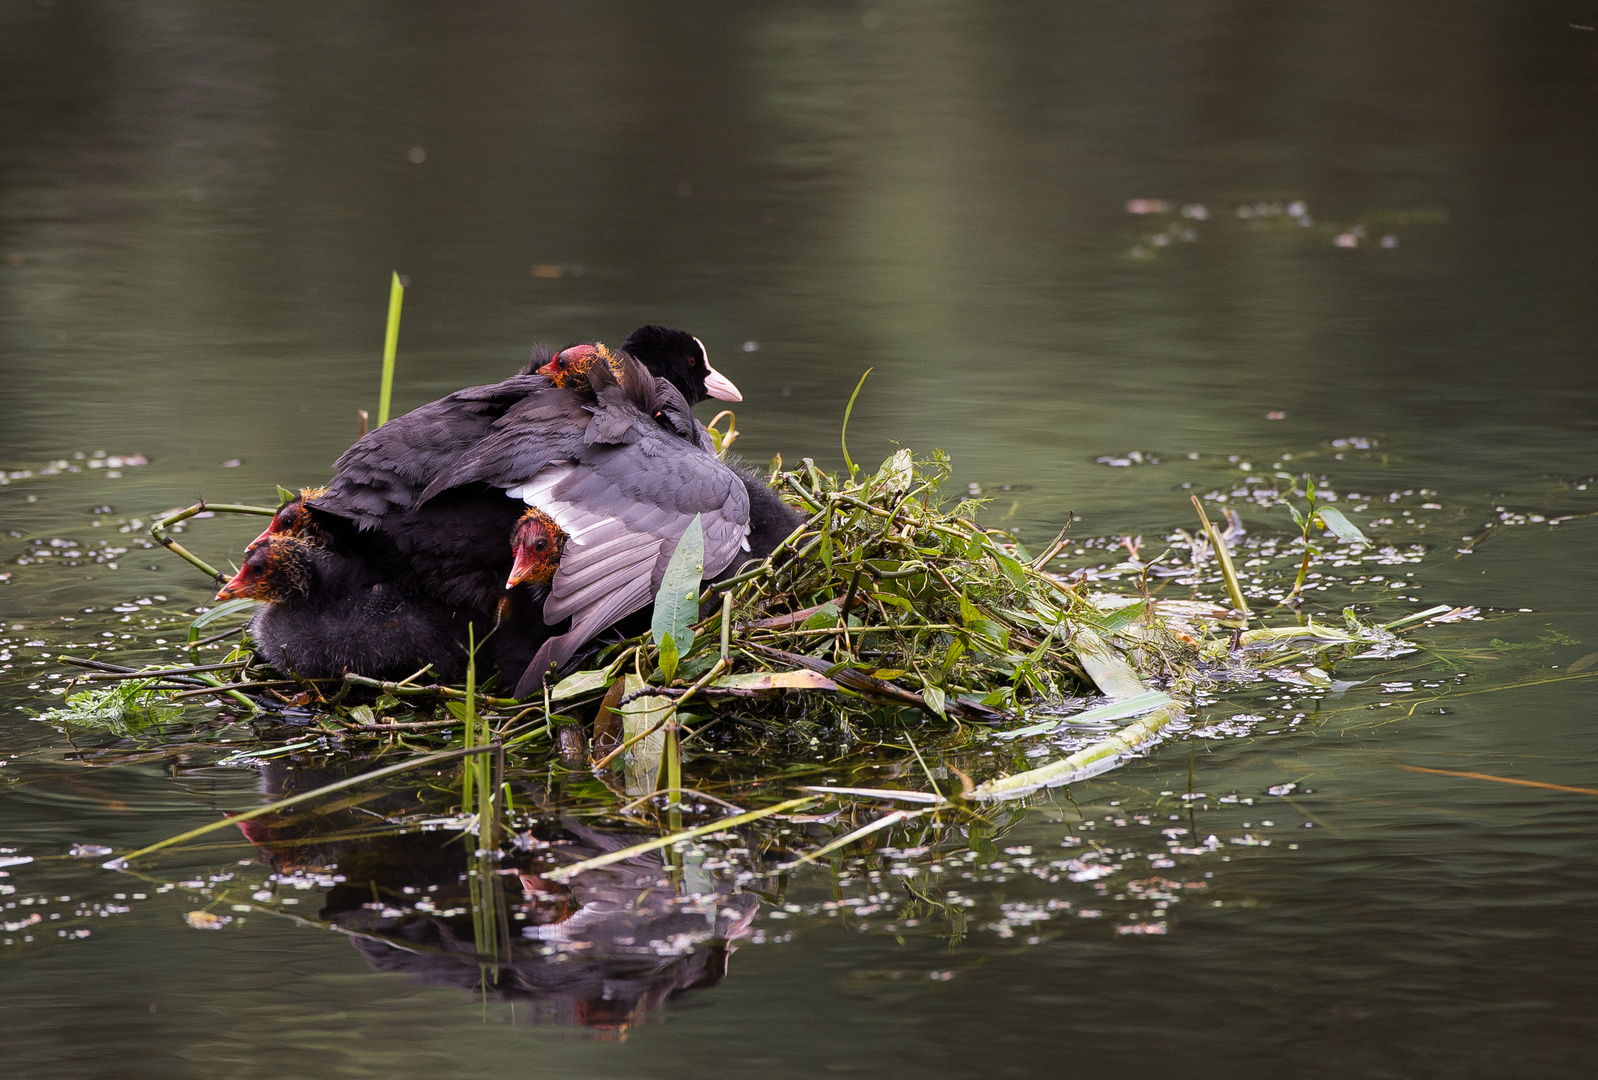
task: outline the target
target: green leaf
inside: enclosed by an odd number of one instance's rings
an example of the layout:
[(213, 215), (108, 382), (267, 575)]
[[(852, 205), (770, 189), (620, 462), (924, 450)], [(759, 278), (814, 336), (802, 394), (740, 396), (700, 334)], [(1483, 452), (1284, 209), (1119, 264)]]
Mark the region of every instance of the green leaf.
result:
[[(646, 685), (630, 672), (624, 678), (624, 697), (631, 697), (630, 701), (620, 707), (624, 740), (630, 740), (657, 727), (673, 704), (671, 698), (650, 694), (635, 697)], [(656, 789), (666, 740), (665, 730), (655, 730), (647, 737), (641, 739), (622, 755), (629, 794), (644, 794)]]
[(862, 375), (847, 404), (840, 437), (843, 456), (851, 479), (855, 476), (858, 468), (851, 459), (847, 449), (847, 428), (854, 404), (862, 386), (873, 369), (869, 368)]
[(1001, 624), (988, 619), (976, 619), (969, 628), (974, 632), (999, 644), (1002, 650), (1008, 648), (1009, 630)]
[(1099, 624), (1101, 629), (1106, 632), (1113, 632), (1129, 625), (1141, 618), (1147, 610), (1148, 600), (1141, 600), (1135, 603), (1114, 611)]
[(1295, 523), (1301, 527), (1305, 524), (1303, 516), (1297, 508), (1288, 502), (1287, 507)]
[(1026, 584), (1026, 571), (1022, 564), (1017, 560), (995, 548), (990, 548), (989, 553), (994, 559), (1003, 573), (1017, 586), (1022, 586)]
[(922, 695), (929, 709), (935, 713), (941, 718), (947, 719), (946, 708), (946, 696), (943, 690), (934, 686), (927, 686), (922, 690)]
[(242, 598), (225, 602), (205, 612), (192, 621), (191, 628), (200, 629), (223, 617), (253, 609), (260, 602), (254, 599)]
[(686, 682), (693, 682), (706, 673), (719, 659), (719, 654), (715, 649), (706, 650), (702, 649), (697, 655), (687, 659), (680, 660), (676, 678)]
[(277, 484), (276, 489), (279, 500), (279, 507), (285, 505), (298, 497), (296, 493)]
[(619, 659), (605, 668), (579, 671), (563, 679), (551, 689), (551, 702), (567, 700), (606, 688), (609, 684), (620, 661)]
[(981, 613), (969, 602), (963, 590), (960, 596), (960, 606), (962, 623), (968, 627), (981, 618)]
[(445, 703), (446, 710), (456, 719), (465, 722), (473, 718), (474, 712), (468, 706), (467, 702), (450, 700)]
[(836, 625), (839, 613), (839, 607), (837, 603), (829, 601), (823, 605), (803, 622), (801, 629), (808, 630), (827, 629)]
[(989, 707), (1008, 710), (1015, 708), (1015, 693), (1013, 687), (1003, 686), (988, 693), (980, 699), (980, 703)]
[(691, 627), (699, 616), (699, 588), (703, 576), (704, 546), (703, 529), (700, 516), (696, 515), (681, 537), (669, 561), (655, 601), (652, 625), (653, 640), (658, 647), (668, 635), (672, 638), (680, 657), (691, 648), (694, 637)]
[(378, 720), (372, 706), (362, 705), (352, 708), (349, 712), (350, 719), (354, 722), (365, 725), (375, 724)]
[(967, 648), (963, 640), (957, 637), (949, 645), (941, 664), (942, 671), (947, 673), (965, 652)]
[(667, 633), (661, 638), (658, 648), (658, 667), (663, 679), (664, 684), (669, 685), (674, 678), (678, 667), (680, 657), (672, 633)]
[(901, 492), (909, 490), (914, 478), (912, 455), (908, 448), (902, 448), (886, 459), (873, 480), (874, 485), (886, 492)]
[(1318, 512), (1319, 517), (1329, 531), (1346, 543), (1369, 544), (1368, 540), (1361, 530), (1351, 522), (1339, 511), (1335, 509), (1323, 507)]

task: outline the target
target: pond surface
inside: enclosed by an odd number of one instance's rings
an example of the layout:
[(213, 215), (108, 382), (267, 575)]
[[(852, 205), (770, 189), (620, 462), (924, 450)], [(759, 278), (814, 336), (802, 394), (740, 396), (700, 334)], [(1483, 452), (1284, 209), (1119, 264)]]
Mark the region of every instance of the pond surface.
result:
[[(687, 16), (650, 3), (280, 6), (49, 1), (0, 10), (0, 433), (0, 858), (34, 856), (2, 876), (5, 1073), (19, 1077), (926, 1075), (1591, 1075), (1598, 1008), (1598, 732), (1591, 681), (1598, 651), (1598, 341), (1597, 36), (1593, 6), (1331, 3), (1289, 12), (1248, 5), (703, 4)], [(1311, 470), (1344, 496), (1351, 517), (1409, 560), (1332, 572), (1307, 607), (1334, 617), (1344, 602), (1389, 618), (1436, 603), (1480, 609), (1477, 617), (1417, 632), (1425, 652), (1348, 668), (1362, 684), (1297, 712), (1273, 683), (1228, 689), (1200, 717), (1213, 727), (1039, 803), (978, 860), (941, 871), (969, 916), (955, 941), (946, 917), (904, 926), (873, 890), (800, 869), (728, 952), (725, 971), (619, 1025), (572, 1022), (373, 964), (350, 936), (253, 914), (209, 933), (184, 921), (200, 898), (62, 857), (78, 843), (129, 849), (258, 803), (270, 779), (204, 760), (89, 768), (59, 727), (35, 720), (65, 683), (55, 652), (99, 643), (137, 661), (168, 657), (210, 589), (170, 553), (137, 546), (153, 513), (205, 498), (270, 503), (276, 486), (320, 482), (374, 400), (389, 271), (408, 276), (395, 408), (514, 371), (534, 341), (611, 340), (647, 320), (689, 327), (746, 395), (737, 415), (747, 456), (839, 464), (838, 423), (854, 380), (873, 367), (849, 427), (852, 455), (873, 465), (900, 443), (953, 456), (956, 485), (992, 496), (988, 520), (1044, 544), (1074, 510), (1081, 537), (1163, 537), (1190, 524), (1189, 490), (1226, 495), (1256, 540), (1291, 533), (1287, 512), (1247, 496), (1267, 474)], [(252, 522), (216, 518), (185, 537), (218, 560), (253, 536)], [(223, 874), (249, 847), (181, 855), (161, 880)], [(1127, 866), (1102, 880), (1071, 865), (1084, 838)], [(307, 880), (302, 908), (312, 917), (333, 883)], [(1163, 857), (1209, 833), (1217, 847)]]

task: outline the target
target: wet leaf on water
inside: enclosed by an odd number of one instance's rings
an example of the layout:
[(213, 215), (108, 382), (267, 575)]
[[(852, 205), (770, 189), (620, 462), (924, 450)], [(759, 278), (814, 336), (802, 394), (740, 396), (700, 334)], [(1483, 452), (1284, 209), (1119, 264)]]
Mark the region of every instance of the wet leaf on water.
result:
[(1576, 673), (1588, 669), (1598, 662), (1598, 652), (1594, 652), (1582, 657), (1571, 664), (1565, 669), (1567, 673)]
[(1010, 739), (1039, 734), (1073, 725), (1102, 723), (1139, 716), (1172, 701), (1168, 695), (1159, 691), (1149, 691), (1127, 699), (1095, 707), (1059, 720), (1051, 720), (1010, 731), (993, 733), (995, 738)]

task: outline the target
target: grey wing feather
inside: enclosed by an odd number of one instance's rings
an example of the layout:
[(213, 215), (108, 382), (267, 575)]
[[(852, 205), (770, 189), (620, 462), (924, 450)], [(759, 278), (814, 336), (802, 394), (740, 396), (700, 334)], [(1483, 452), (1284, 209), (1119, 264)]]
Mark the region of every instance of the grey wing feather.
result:
[(653, 461), (648, 469), (639, 469), (623, 455), (609, 455), (585, 466), (557, 464), (514, 491), (550, 515), (570, 534), (544, 608), (546, 623), (570, 616), (575, 622), (567, 633), (544, 643), (524, 677), (525, 692), (532, 692), (550, 664), (563, 665), (600, 631), (652, 602), (680, 536), (697, 513), (705, 535), (704, 577), (719, 574), (741, 552), (748, 530), (748, 493), (738, 475), (711, 455), (678, 452), (676, 456)]
[(587, 611), (583, 616), (567, 633), (545, 641), (519, 681), (515, 693), (518, 698), (526, 698), (542, 683), (543, 674), (552, 667), (561, 668), (593, 637), (648, 602), (649, 596), (647, 589), (623, 589)]

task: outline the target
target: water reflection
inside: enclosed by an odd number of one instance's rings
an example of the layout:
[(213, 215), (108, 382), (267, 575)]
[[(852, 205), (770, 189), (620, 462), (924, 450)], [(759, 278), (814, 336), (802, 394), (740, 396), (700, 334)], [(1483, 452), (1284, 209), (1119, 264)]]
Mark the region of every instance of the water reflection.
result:
[[(418, 984), (450, 987), (525, 1006), (514, 1013), (517, 1020), (623, 1031), (683, 992), (720, 983), (737, 940), (747, 937), (761, 901), (734, 884), (733, 861), (708, 869), (706, 850), (644, 854), (586, 871), (565, 885), (545, 878), (552, 869), (634, 845), (652, 835), (635, 829), (596, 828), (568, 815), (532, 818), (494, 857), (473, 853), (476, 835), (431, 827), (371, 836), (375, 813), (414, 819), (419, 814), (402, 797), (363, 801), (361, 809), (249, 821), (239, 826), (272, 871), (267, 884), (253, 894), (258, 911), (305, 884), (326, 889), (317, 919), (346, 934), (374, 971), (403, 974)], [(273, 800), (347, 776), (347, 770), (266, 765), (262, 773), (262, 794)], [(538, 800), (537, 792), (522, 791), (517, 801)]]

